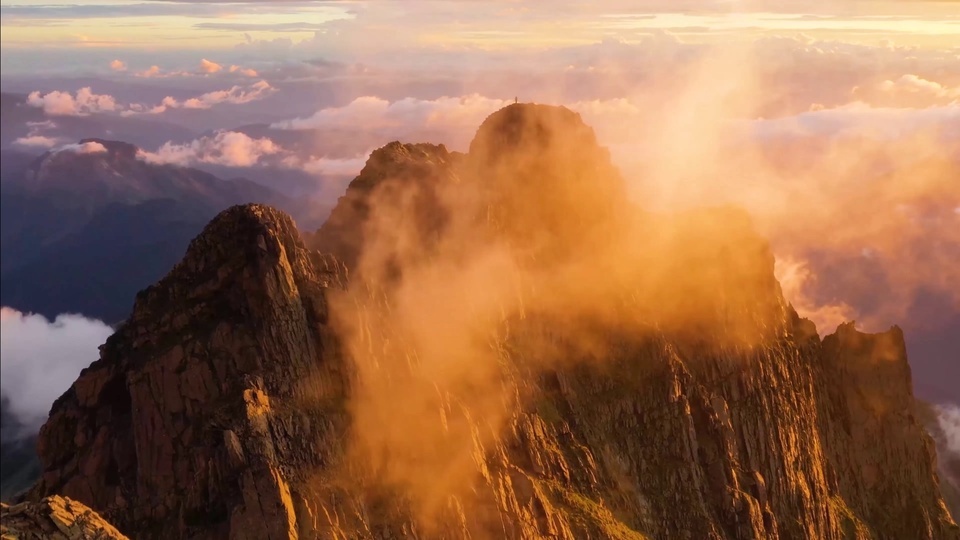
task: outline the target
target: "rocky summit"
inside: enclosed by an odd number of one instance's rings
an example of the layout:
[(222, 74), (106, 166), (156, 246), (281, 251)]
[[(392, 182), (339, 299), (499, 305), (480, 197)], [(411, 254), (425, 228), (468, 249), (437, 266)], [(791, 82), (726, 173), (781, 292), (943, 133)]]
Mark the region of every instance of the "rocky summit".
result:
[[(709, 212), (666, 224), (627, 208), (619, 176), (578, 115), (564, 109), (517, 104), (493, 114), (463, 157), (434, 146), (392, 144), (374, 153), (324, 228), (305, 245), (290, 217), (262, 205), (235, 206), (214, 218), (164, 280), (138, 294), (132, 314), (54, 407), (38, 438), (43, 475), (21, 504), (50, 505), (51, 497), (68, 497), (91, 508), (123, 534), (134, 539), (452, 538), (956, 540), (960, 535), (940, 493), (934, 446), (917, 416), (902, 333), (896, 328), (880, 334), (862, 334), (849, 323), (821, 341), (812, 323), (799, 318), (779, 293), (769, 249), (736, 212)], [(388, 257), (370, 255), (384, 229), (369, 226), (382, 213), (396, 218)], [(484, 286), (436, 285), (469, 273)], [(388, 259), (398, 271), (378, 274), (363, 265)], [(492, 313), (482, 333), (461, 332), (483, 318)], [(470, 298), (455, 310), (443, 302)]]

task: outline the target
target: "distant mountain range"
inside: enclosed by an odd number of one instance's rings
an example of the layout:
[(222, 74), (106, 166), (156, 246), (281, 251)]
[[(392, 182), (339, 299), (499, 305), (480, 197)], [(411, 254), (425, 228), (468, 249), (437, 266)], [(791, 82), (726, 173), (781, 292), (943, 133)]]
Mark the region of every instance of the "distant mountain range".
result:
[[(124, 116), (112, 113), (83, 115), (52, 115), (28, 104), (26, 95), (4, 92), (0, 96), (0, 150), (3, 154), (2, 170), (5, 176), (25, 167), (28, 162), (47, 150), (83, 139), (93, 137), (126, 142), (148, 151), (156, 151), (166, 144), (180, 145), (215, 135), (221, 130), (194, 131), (182, 125), (159, 119), (156, 115), (138, 116)], [(337, 196), (357, 171), (350, 172), (310, 170), (302, 166), (283, 165), (281, 156), (275, 159), (258, 162), (256, 166), (233, 166), (221, 163), (205, 162), (195, 164), (202, 170), (223, 178), (243, 177), (295, 198), (303, 196)], [(251, 124), (227, 130), (245, 134), (253, 138), (269, 138), (291, 153), (303, 164), (311, 161), (320, 148), (324, 156), (349, 159), (365, 157), (366, 152), (380, 145), (391, 137), (365, 132), (361, 129), (347, 130), (292, 130), (271, 128), (269, 124)]]

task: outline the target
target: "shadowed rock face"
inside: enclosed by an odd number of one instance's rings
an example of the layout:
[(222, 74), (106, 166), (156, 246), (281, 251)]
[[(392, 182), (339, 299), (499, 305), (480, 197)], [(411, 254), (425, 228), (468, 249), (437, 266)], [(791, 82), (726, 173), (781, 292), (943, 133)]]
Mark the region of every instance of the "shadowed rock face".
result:
[(290, 218), (265, 206), (243, 206), (224, 211), (191, 245), (183, 261), (162, 281), (138, 295), (132, 316), (101, 349), (101, 359), (85, 369), (73, 387), (55, 403), (50, 420), (42, 429), (38, 449), (46, 469), (34, 492), (68, 494), (91, 505), (132, 536), (164, 538), (205, 534), (214, 537), (282, 538), (296, 528), (288, 474), (281, 463), (294, 464), (303, 472), (322, 463), (326, 454), (321, 445), (337, 443), (328, 433), (336, 416), (311, 418), (307, 408), (297, 410), (290, 408), (304, 392), (304, 380), (320, 385), (312, 395), (327, 392), (332, 410), (345, 396), (343, 378), (335, 364), (335, 340), (325, 334), (327, 310), (323, 294), (324, 272), (307, 253)]
[[(781, 315), (758, 344), (716, 346), (707, 335), (655, 330), (639, 335), (613, 326), (598, 329), (610, 356), (601, 364), (580, 361), (575, 351), (566, 362), (545, 364), (527, 354), (523, 335), (541, 330), (535, 313), (513, 330), (521, 336), (500, 346), (499, 381), (517, 401), (502, 429), (481, 438), (485, 419), (454, 407), (436, 411), (436, 423), (468, 421), (474, 473), (459, 492), (443, 497), (430, 523), (424, 523), (402, 486), (384, 485), (379, 468), (351, 458), (352, 400), (357, 384), (357, 359), (348, 355), (332, 325), (328, 298), (345, 283), (342, 263), (304, 247), (290, 218), (266, 206), (233, 207), (212, 221), (166, 278), (138, 295), (133, 315), (102, 348), (101, 356), (55, 404), (38, 442), (44, 474), (29, 496), (33, 501), (57, 492), (89, 505), (131, 538), (447, 538), (928, 539), (960, 539), (939, 494), (932, 443), (915, 417), (909, 370), (900, 330), (868, 336), (846, 325), (824, 341), (783, 302), (773, 276), (773, 262), (759, 237), (740, 245), (693, 245), (704, 256), (725, 252), (718, 285), (732, 288), (753, 287), (759, 304)], [(512, 160), (564, 159), (564, 149), (587, 146), (545, 178), (573, 180), (558, 187), (561, 207), (568, 200), (577, 229), (553, 218), (551, 205), (532, 209), (523, 219), (556, 224), (540, 247), (557, 238), (584, 241), (610, 224), (578, 212), (572, 203), (591, 174), (614, 170), (576, 115), (561, 109), (514, 105), (488, 119), (466, 158), (452, 157), (439, 147), (390, 145), (374, 155), (316, 241), (354, 262), (367, 238), (340, 234), (371, 219), (367, 192), (394, 179), (479, 186), (480, 204), (510, 209), (513, 188), (498, 175), (522, 169), (497, 165)], [(530, 236), (516, 236), (510, 211), (489, 222), (526, 250)], [(543, 155), (509, 156), (509, 146), (524, 137), (539, 140)], [(700, 220), (698, 226), (739, 228), (723, 213)], [(602, 190), (616, 194), (619, 177), (601, 176)], [(609, 204), (616, 220), (620, 204), (598, 196), (595, 204)], [(483, 170), (495, 179), (480, 185)], [(743, 267), (760, 268), (744, 278)]]

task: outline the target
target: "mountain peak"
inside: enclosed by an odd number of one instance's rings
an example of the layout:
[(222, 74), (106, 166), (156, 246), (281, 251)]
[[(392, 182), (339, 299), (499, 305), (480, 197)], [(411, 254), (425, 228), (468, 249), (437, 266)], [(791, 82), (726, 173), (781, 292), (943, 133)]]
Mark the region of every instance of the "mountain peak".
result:
[(492, 225), (521, 245), (543, 245), (549, 250), (576, 251), (594, 242), (597, 236), (605, 236), (612, 224), (623, 218), (627, 208), (626, 186), (618, 170), (612, 163), (608, 151), (598, 143), (595, 133), (578, 114), (565, 107), (534, 104), (513, 104), (493, 113), (482, 123), (470, 145), (465, 175), (473, 181), (486, 203)]
[[(237, 310), (246, 302), (258, 300), (268, 303), (275, 301), (284, 302), (298, 293), (297, 284), (312, 280), (318, 281), (293, 219), (286, 214), (266, 205), (247, 204), (234, 206), (218, 214), (190, 244), (183, 259), (161, 281), (138, 294), (130, 324), (148, 320), (158, 313), (168, 313), (184, 303), (191, 303), (221, 293), (220, 288), (237, 286), (248, 288), (244, 283), (252, 281), (269, 285), (268, 291), (252, 287), (247, 296), (234, 298)], [(209, 283), (209, 287), (195, 287), (198, 279)], [(326, 318), (323, 313), (313, 313), (317, 318)], [(257, 298), (262, 293), (267, 297)]]
[(433, 167), (441, 167), (457, 159), (457, 154), (449, 152), (443, 144), (438, 145), (428, 144), (406, 144), (394, 141), (372, 152), (358, 177), (348, 185), (348, 190), (371, 190), (385, 180), (391, 179), (398, 180), (408, 180), (415, 179), (420, 182), (423, 177), (430, 177)]
[(542, 146), (548, 145), (553, 137), (560, 134), (573, 138), (595, 139), (592, 129), (584, 123), (579, 114), (565, 107), (530, 103), (510, 104), (489, 115), (481, 124), (470, 146), (470, 154), (480, 159), (495, 160), (515, 149), (528, 150), (533, 140)]
[[(284, 413), (288, 406), (309, 399), (326, 407), (344, 399), (344, 384), (339, 364), (324, 351), (335, 345), (328, 336), (323, 261), (306, 251), (290, 217), (263, 205), (235, 206), (219, 214), (191, 244), (183, 260), (161, 281), (138, 294), (132, 315), (101, 348), (100, 359), (84, 370), (71, 388), (54, 405), (50, 418), (41, 431), (38, 453), (48, 466), (34, 492), (64, 493), (90, 504), (124, 531), (157, 531), (156, 536), (207, 534), (216, 537), (229, 530), (255, 538), (287, 538), (291, 525), (281, 516), (293, 511), (287, 479), (280, 472), (281, 464), (307, 470), (325, 458), (314, 439), (301, 437), (311, 422), (330, 422), (307, 414), (308, 408), (294, 408)], [(91, 423), (70, 420), (92, 414)]]
[[(373, 213), (379, 215), (390, 214), (397, 222), (383, 226), (401, 231), (411, 219), (420, 243), (427, 242), (452, 213), (472, 213), (521, 245), (542, 244), (573, 252), (596, 235), (603, 235), (611, 222), (622, 218), (626, 208), (625, 182), (610, 160), (609, 152), (600, 146), (593, 131), (578, 114), (564, 107), (534, 104), (512, 104), (490, 115), (480, 126), (466, 155), (448, 151), (444, 145), (390, 143), (372, 153), (360, 174), (351, 183), (326, 222), (310, 240), (311, 246), (337, 256), (349, 267), (355, 267)], [(464, 195), (455, 203), (446, 200), (452, 184)], [(411, 204), (416, 208), (400, 208), (404, 204)]]
[[(388, 201), (413, 200), (415, 208), (395, 217), (399, 220), (421, 220), (420, 232), (424, 236), (435, 227), (437, 219), (444, 213), (436, 196), (437, 190), (458, 180), (456, 169), (463, 155), (448, 151), (444, 145), (420, 144), (406, 144), (392, 142), (372, 152), (360, 174), (352, 181), (324, 224), (308, 241), (312, 247), (333, 255), (350, 268), (355, 268), (362, 251), (370, 219), (378, 202)], [(399, 227), (402, 223), (394, 223), (393, 227)]]
[[(516, 105), (494, 114), (481, 128), (468, 156), (460, 158), (442, 147), (393, 143), (376, 152), (340, 204), (343, 220), (317, 236), (329, 243), (352, 229), (358, 237), (343, 239), (356, 257), (365, 242), (375, 242), (386, 268), (397, 258), (413, 265), (394, 289), (354, 276), (344, 292), (328, 286), (335, 262), (305, 248), (290, 217), (262, 205), (235, 206), (215, 217), (167, 276), (138, 295), (133, 315), (101, 348), (101, 355), (55, 404), (38, 440), (44, 476), (28, 496), (33, 500), (57, 493), (80, 500), (135, 538), (538, 538), (891, 539), (952, 540), (960, 537), (938, 490), (929, 440), (909, 409), (912, 397), (901, 332), (866, 336), (847, 326), (822, 341), (778, 326), (783, 312), (768, 247), (735, 212), (713, 211), (666, 225), (650, 217), (639, 232), (662, 235), (632, 252), (619, 249), (640, 242), (622, 195), (623, 182), (583, 121), (566, 109)], [(707, 307), (718, 316), (682, 334), (648, 322), (647, 314)], [(436, 239), (451, 230), (447, 195), (466, 193), (466, 236)], [(497, 265), (473, 265), (474, 243), (492, 240)], [(716, 347), (718, 336), (739, 329), (757, 337)], [(758, 316), (746, 327), (733, 324), (745, 311)], [(433, 257), (441, 263), (417, 273)]]

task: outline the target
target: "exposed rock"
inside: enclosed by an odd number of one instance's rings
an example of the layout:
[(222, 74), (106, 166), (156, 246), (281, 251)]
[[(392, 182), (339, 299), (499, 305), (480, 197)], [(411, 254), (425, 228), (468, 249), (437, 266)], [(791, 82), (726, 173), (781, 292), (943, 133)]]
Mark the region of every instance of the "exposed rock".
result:
[(3, 504), (0, 510), (0, 539), (5, 540), (126, 540), (127, 538), (87, 506), (70, 499), (58, 496), (51, 496), (36, 502), (26, 502), (10, 506)]
[[(338, 260), (306, 251), (290, 218), (263, 206), (234, 207), (214, 220), (165, 279), (138, 295), (133, 315), (103, 347), (101, 356), (56, 403), (39, 439), (44, 475), (29, 497), (61, 493), (88, 504), (133, 538), (289, 539), (296, 538), (564, 538), (956, 540), (960, 535), (939, 494), (932, 443), (914, 415), (909, 369), (899, 330), (868, 336), (846, 325), (824, 341), (782, 301), (766, 244), (722, 211), (702, 216), (675, 232), (693, 251), (666, 275), (683, 283), (710, 262), (713, 289), (689, 294), (717, 294), (717, 313), (747, 312), (755, 342), (716, 341), (725, 326), (711, 323), (710, 333), (657, 328), (641, 333), (601, 323), (595, 337), (604, 344), (604, 363), (577, 361), (589, 353), (565, 346), (570, 338), (556, 320), (533, 313), (511, 319), (511, 335), (491, 345), (498, 356), (498, 383), (517, 405), (493, 434), (482, 412), (457, 397), (473, 390), (436, 391), (435, 408), (423, 414), (469, 451), (464, 465), (474, 472), (456, 486), (430, 494), (434, 512), (425, 520), (403, 486), (386, 483), (380, 465), (353, 460), (348, 452), (358, 360), (346, 353), (331, 325), (327, 296), (344, 282)], [(570, 257), (619, 225), (621, 184), (587, 127), (569, 110), (517, 105), (496, 114), (483, 125), (468, 157), (458, 165), (442, 148), (392, 145), (375, 154), (318, 243), (353, 261), (369, 237), (335, 238), (370, 221), (370, 196), (386, 178), (426, 179), (425, 193), (437, 193), (434, 184), (462, 182), (490, 212), (490, 234), (502, 234), (537, 264)], [(554, 192), (556, 205), (516, 208), (517, 183), (527, 181)], [(545, 364), (533, 345), (547, 339), (569, 359)], [(736, 234), (737, 242), (715, 242), (695, 237), (698, 225)], [(509, 146), (533, 139), (541, 154), (511, 156)], [(426, 465), (442, 451), (425, 444), (415, 452)], [(604, 194), (593, 199), (585, 185), (592, 177)], [(607, 208), (613, 219), (596, 217), (597, 208)], [(546, 236), (525, 229), (543, 223)], [(581, 213), (576, 200), (593, 208)]]
[[(372, 234), (383, 234), (388, 227), (402, 229), (405, 221), (414, 220), (422, 238), (428, 238), (433, 230), (441, 227), (446, 217), (437, 199), (439, 187), (457, 181), (453, 168), (462, 159), (459, 154), (450, 152), (442, 145), (418, 144), (404, 144), (393, 142), (373, 152), (359, 175), (352, 181), (324, 224), (306, 243), (312, 247), (333, 255), (351, 269), (356, 267), (364, 239)], [(406, 198), (409, 213), (387, 216), (377, 215), (377, 222), (372, 222), (370, 214), (373, 198), (388, 199), (402, 196)]]
[(326, 461), (338, 441), (327, 433), (339, 421), (336, 414), (319, 415), (319, 406), (335, 412), (346, 395), (340, 365), (334, 363), (336, 342), (324, 333), (327, 309), (322, 290), (328, 278), (306, 253), (291, 218), (269, 208), (253, 205), (225, 210), (191, 245), (183, 261), (164, 280), (138, 295), (133, 315), (101, 349), (101, 359), (83, 371), (73, 388), (58, 400), (40, 436), (39, 453), (46, 468), (35, 493), (60, 493), (85, 501), (126, 532), (137, 537), (183, 537), (286, 538), (296, 533), (289, 482), (299, 473)]
[(933, 443), (918, 417), (917, 404), (911, 393), (912, 383), (902, 331), (896, 327), (883, 334), (869, 335), (855, 331), (853, 323), (840, 325), (835, 334), (824, 338), (822, 356), (825, 393), (819, 401), (823, 422), (824, 446), (835, 469), (839, 494), (862, 521), (880, 531), (901, 531), (899, 537), (925, 534), (910, 531), (930, 531), (937, 539), (938, 523), (946, 512), (937, 484), (928, 480), (936, 474), (936, 457)]
[(471, 143), (466, 168), (471, 181), (478, 186), (489, 208), (489, 217), (496, 227), (522, 244), (535, 245), (543, 241), (545, 236), (555, 237), (558, 241), (548, 241), (555, 249), (560, 243), (572, 252), (590, 245), (594, 235), (610, 234), (610, 223), (622, 217), (628, 206), (625, 185), (618, 170), (612, 165), (608, 151), (598, 145), (594, 132), (577, 114), (563, 107), (523, 104), (506, 106), (485, 120)]

